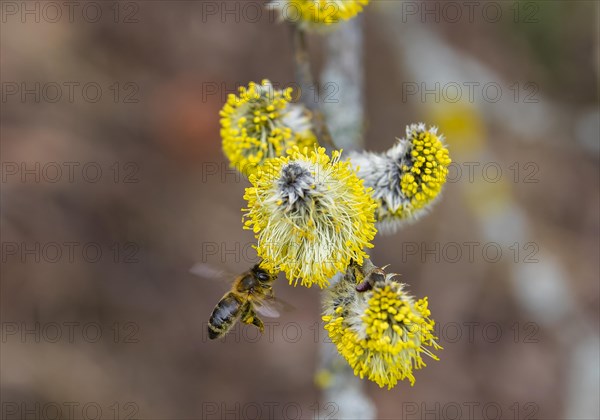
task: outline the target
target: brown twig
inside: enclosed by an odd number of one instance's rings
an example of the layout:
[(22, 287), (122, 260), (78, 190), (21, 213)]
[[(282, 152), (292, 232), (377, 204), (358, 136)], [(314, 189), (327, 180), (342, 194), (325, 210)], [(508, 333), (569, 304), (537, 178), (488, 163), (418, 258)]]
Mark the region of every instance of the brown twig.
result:
[(311, 89), (316, 87), (312, 73), (306, 38), (305, 31), (296, 24), (290, 24), (292, 33), (292, 41), (294, 60), (295, 76), (300, 88), (300, 98), (307, 108), (312, 112), (315, 131), (319, 143), (333, 149), (337, 149), (327, 126), (322, 112), (320, 108), (319, 100), (314, 101), (310, 101), (308, 93)]

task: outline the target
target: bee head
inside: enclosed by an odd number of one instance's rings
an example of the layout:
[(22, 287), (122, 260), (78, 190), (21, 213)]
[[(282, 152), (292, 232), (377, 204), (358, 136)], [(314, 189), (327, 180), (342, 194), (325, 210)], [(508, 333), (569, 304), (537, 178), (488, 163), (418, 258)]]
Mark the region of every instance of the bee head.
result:
[(264, 283), (271, 281), (272, 277), (268, 272), (263, 269), (257, 264), (252, 270), (255, 276), (258, 280), (259, 282)]
[(361, 293), (372, 289), (376, 283), (383, 282), (386, 278), (386, 274), (384, 270), (387, 266), (381, 268), (375, 267), (369, 272), (368, 272), (363, 281), (356, 286), (356, 290)]

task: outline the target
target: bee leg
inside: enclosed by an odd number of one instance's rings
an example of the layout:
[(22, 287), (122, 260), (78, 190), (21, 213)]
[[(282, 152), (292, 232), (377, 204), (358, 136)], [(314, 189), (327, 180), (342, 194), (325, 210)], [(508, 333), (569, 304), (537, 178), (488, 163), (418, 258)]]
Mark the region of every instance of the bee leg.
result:
[(260, 331), (261, 333), (264, 332), (264, 325), (262, 321), (256, 314), (249, 303), (243, 309), (241, 317), (242, 322), (247, 324), (256, 326)]
[(262, 334), (264, 331), (264, 325), (261, 319), (256, 316), (256, 314), (254, 314), (252, 324), (256, 326), (260, 331)]

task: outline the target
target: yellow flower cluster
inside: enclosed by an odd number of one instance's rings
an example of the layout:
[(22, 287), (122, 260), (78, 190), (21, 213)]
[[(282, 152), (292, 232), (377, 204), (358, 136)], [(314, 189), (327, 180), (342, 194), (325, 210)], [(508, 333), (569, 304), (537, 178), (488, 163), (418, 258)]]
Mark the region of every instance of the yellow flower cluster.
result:
[(406, 129), (406, 137), (399, 139), (395, 145), (384, 153), (361, 152), (351, 152), (350, 160), (357, 171), (359, 177), (365, 181), (365, 186), (373, 188), (373, 197), (379, 205), (376, 212), (377, 228), (382, 232), (396, 232), (406, 221), (413, 221), (428, 211), (439, 196), (447, 178), (448, 168), (451, 162), (448, 150), (444, 143), (442, 135), (438, 135), (435, 126), (427, 129), (423, 123), (409, 125)]
[(421, 354), (426, 354), (435, 360), (439, 360), (427, 347), (438, 349), (442, 348), (435, 342), (434, 331), (434, 321), (429, 318), (430, 314), (427, 298), (415, 301), (403, 291), (403, 285), (393, 280), (394, 274), (387, 274), (384, 280), (374, 284), (372, 290), (362, 293), (356, 292), (354, 285), (343, 280), (331, 290), (332, 296), (326, 306), (323, 318), (329, 336), (341, 355), (347, 360), (357, 376), (376, 382), (381, 387), (387, 386), (389, 390), (396, 385), (399, 380), (408, 379), (413, 386), (415, 379), (412, 371), (426, 366)]
[(233, 94), (229, 95), (226, 103), (220, 113), (221, 119), (221, 133), (223, 150), (230, 162), (231, 167), (236, 169), (248, 176), (253, 173), (268, 159), (284, 155), (286, 150), (295, 145), (302, 147), (307, 146), (311, 147), (316, 144), (316, 137), (312, 131), (308, 112), (300, 105), (291, 103), (292, 88), (276, 91), (268, 80), (263, 80), (260, 85), (252, 82), (246, 87), (239, 87), (239, 97)]
[(402, 192), (409, 200), (409, 204), (399, 209), (400, 217), (404, 218), (430, 204), (439, 194), (446, 181), (449, 166), (451, 162), (448, 150), (433, 130), (425, 130), (424, 127), (412, 126), (408, 140), (411, 145), (409, 149), (411, 165), (404, 164), (401, 168), (403, 172), (400, 183)]
[(360, 13), (370, 0), (277, 0), (272, 3), (273, 7), (278, 8), (285, 19), (296, 22), (298, 21), (305, 25), (313, 27), (325, 25), (331, 25), (344, 20), (348, 20)]
[(248, 202), (245, 217), (244, 228), (253, 230), (257, 239), (257, 253), (263, 260), (262, 267), (270, 271), (280, 270), (285, 272), (291, 284), (295, 285), (300, 281), (301, 285), (309, 287), (316, 283), (321, 289), (329, 284), (329, 279), (339, 271), (345, 271), (351, 260), (362, 262), (366, 254), (363, 248), (372, 247), (371, 242), (376, 234), (374, 213), (376, 205), (371, 196), (348, 162), (340, 160), (341, 152), (335, 150), (330, 158), (322, 147), (312, 150), (294, 147), (287, 156), (268, 160), (262, 168), (250, 177), (251, 187), (247, 188), (244, 197)]

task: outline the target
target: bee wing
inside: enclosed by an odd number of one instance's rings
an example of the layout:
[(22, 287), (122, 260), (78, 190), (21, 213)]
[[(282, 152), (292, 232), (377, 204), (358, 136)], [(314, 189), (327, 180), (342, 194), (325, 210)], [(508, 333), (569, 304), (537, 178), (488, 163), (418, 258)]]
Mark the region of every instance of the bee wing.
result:
[(276, 306), (278, 306), (276, 301), (272, 300), (264, 300), (259, 302), (254, 302), (253, 306), (257, 313), (263, 316), (271, 318), (276, 318), (280, 317), (280, 313)]
[(278, 318), (282, 312), (289, 312), (295, 310), (295, 307), (283, 300), (278, 298), (272, 298), (253, 303), (256, 312), (266, 317), (274, 318)]
[(200, 277), (212, 279), (223, 280), (227, 278), (231, 279), (235, 277), (235, 275), (223, 270), (209, 264), (203, 263), (195, 263), (189, 270), (189, 272)]

